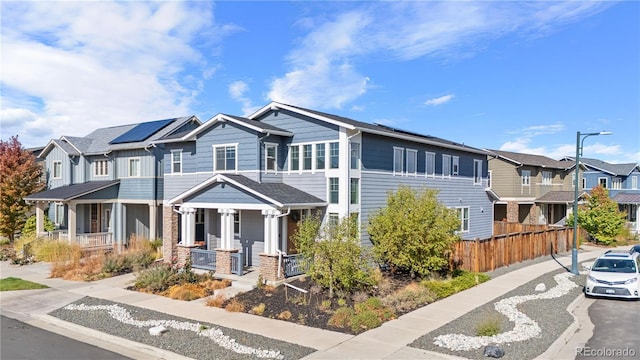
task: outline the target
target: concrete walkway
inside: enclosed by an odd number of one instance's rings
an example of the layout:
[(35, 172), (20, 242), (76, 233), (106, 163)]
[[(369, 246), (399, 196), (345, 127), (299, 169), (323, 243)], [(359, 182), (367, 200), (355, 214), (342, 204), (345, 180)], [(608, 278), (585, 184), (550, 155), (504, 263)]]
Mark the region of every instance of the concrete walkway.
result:
[[(512, 271), (473, 288), (446, 298), (385, 323), (380, 327), (355, 336), (242, 313), (231, 313), (219, 308), (206, 307), (203, 299), (187, 302), (169, 299), (165, 297), (126, 290), (134, 278), (133, 273), (88, 283), (48, 278), (50, 265), (43, 263), (19, 267), (0, 261), (0, 278), (15, 277), (47, 285), (51, 289), (0, 292), (1, 313), (6, 316), (137, 359), (185, 359), (184, 356), (102, 333), (60, 320), (46, 314), (85, 296), (95, 297), (128, 304), (201, 322), (207, 322), (309, 347), (318, 350), (304, 359), (456, 359), (451, 356), (408, 347), (415, 339), (441, 326), (543, 274), (557, 270), (560, 266), (555, 261), (550, 260)], [(540, 359), (574, 359), (576, 347), (583, 346), (591, 336), (587, 311), (589, 302), (581, 296), (570, 306), (577, 320)], [(603, 248), (583, 247), (578, 261), (593, 259), (604, 252)], [(249, 278), (234, 282), (234, 287), (250, 287)], [(570, 258), (559, 259), (566, 266), (570, 266)]]

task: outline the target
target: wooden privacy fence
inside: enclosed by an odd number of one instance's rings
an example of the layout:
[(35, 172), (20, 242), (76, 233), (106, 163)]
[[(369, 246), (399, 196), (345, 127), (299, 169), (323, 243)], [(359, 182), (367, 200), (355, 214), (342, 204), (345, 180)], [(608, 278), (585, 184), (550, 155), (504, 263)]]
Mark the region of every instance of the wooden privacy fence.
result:
[(491, 238), (482, 240), (465, 240), (457, 242), (454, 246), (454, 253), (452, 259), (458, 268), (470, 271), (479, 272), (491, 271), (501, 267), (542, 256), (570, 251), (573, 243), (573, 228), (551, 228), (543, 230), (496, 235)]

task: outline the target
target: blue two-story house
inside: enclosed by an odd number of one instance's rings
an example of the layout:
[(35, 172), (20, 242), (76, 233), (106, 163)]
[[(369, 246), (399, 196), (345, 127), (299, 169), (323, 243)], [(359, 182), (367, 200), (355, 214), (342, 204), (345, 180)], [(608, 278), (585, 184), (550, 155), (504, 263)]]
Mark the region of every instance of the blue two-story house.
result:
[[(371, 242), (366, 230), (370, 214), (385, 206), (388, 192), (397, 190), (399, 184), (439, 190), (439, 201), (458, 211), (461, 222), (459, 233), (463, 239), (489, 238), (493, 233), (493, 198), (487, 188), (487, 151), (435, 137), (418, 134), (280, 103), (272, 102), (247, 117), (218, 114), (192, 131), (179, 136), (164, 137), (152, 143), (164, 147), (164, 260), (176, 258), (177, 244), (189, 247), (200, 241), (218, 253), (241, 252), (245, 265), (260, 266), (261, 274), (269, 281), (279, 276), (274, 267), (279, 266), (278, 256), (295, 251), (290, 239), (301, 216), (312, 213), (319, 215), (324, 223), (330, 223), (349, 215), (356, 216), (360, 225), (362, 246), (370, 246)], [(217, 262), (228, 262), (228, 256)]]
[(196, 128), (202, 123), (196, 116), (190, 116), (98, 129), (83, 137), (62, 136), (58, 139), (52, 139), (37, 156), (44, 162), (47, 190), (27, 196), (25, 200), (36, 203), (37, 233), (43, 233), (45, 213), (56, 225), (59, 236), (79, 243), (83, 246), (110, 246), (116, 244), (125, 244), (132, 235), (153, 240), (162, 236), (161, 209), (163, 197), (164, 149), (152, 141)]

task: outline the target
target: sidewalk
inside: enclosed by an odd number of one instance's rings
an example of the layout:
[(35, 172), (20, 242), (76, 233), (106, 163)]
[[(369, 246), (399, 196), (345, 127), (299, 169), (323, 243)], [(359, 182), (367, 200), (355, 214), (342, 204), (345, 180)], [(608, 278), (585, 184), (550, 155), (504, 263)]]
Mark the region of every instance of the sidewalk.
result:
[[(509, 272), (492, 280), (414, 311), (357, 336), (308, 327), (277, 320), (241, 313), (232, 313), (216, 308), (209, 308), (205, 311), (196, 311), (205, 304), (203, 299), (190, 302), (175, 300), (155, 295), (133, 292), (125, 289), (135, 277), (130, 274), (88, 283), (49, 278), (49, 264), (37, 264), (19, 267), (0, 262), (0, 277), (4, 278), (12, 276), (47, 285), (51, 289), (0, 292), (1, 313), (6, 316), (134, 358), (185, 359), (184, 356), (102, 333), (60, 320), (46, 314), (85, 296), (90, 296), (132, 305), (197, 321), (212, 323), (312, 348), (318, 350), (304, 359), (456, 359), (448, 355), (413, 348), (406, 346), (417, 338), (443, 325), (541, 275), (559, 269), (558, 264), (553, 259)], [(575, 347), (583, 345), (591, 336), (586, 310), (591, 303), (580, 296), (573, 304), (576, 308), (576, 321), (540, 359), (574, 359)], [(593, 259), (602, 253), (605, 249), (584, 246), (578, 261)], [(569, 267), (571, 258), (561, 258), (559, 262)]]

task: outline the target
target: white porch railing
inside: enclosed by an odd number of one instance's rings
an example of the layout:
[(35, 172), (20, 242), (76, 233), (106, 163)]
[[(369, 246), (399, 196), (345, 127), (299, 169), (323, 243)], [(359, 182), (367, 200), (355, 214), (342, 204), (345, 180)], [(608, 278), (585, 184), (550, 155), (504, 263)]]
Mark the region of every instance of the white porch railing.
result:
[(109, 247), (113, 245), (113, 240), (112, 233), (106, 232), (102, 233), (92, 233), (76, 234), (76, 241), (82, 248), (89, 247)]

